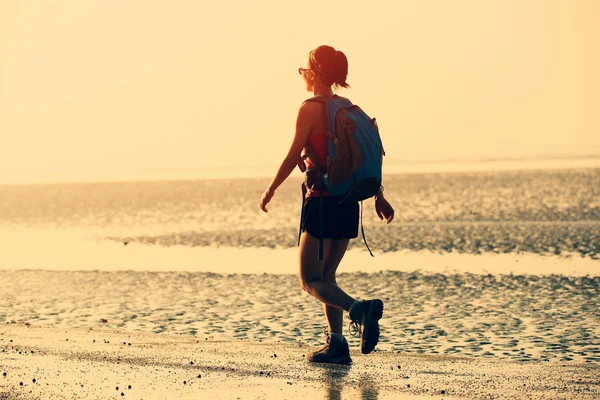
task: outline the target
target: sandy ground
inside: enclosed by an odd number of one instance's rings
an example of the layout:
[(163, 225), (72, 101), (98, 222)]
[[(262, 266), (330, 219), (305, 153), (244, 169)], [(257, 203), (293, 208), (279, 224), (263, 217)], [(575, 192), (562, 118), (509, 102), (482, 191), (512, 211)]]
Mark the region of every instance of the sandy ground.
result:
[[(189, 272), (137, 272), (0, 270), (0, 324), (11, 322), (59, 327), (68, 330), (72, 328), (112, 329), (157, 333), (174, 333), (219, 340), (279, 341), (290, 344), (320, 345), (324, 342), (323, 329), (326, 325), (321, 303), (301, 290), (297, 276), (288, 274), (224, 274)], [(394, 352), (491, 358), (516, 361), (582, 362), (600, 363), (600, 277), (537, 276), (532, 275), (429, 274), (417, 272), (386, 271), (379, 273), (341, 273), (337, 284), (359, 299), (380, 298), (385, 304), (379, 349)], [(358, 338), (348, 337), (350, 344), (356, 347)]]
[(193, 398), (228, 399), (297, 399), (301, 398), (350, 399), (409, 399), (432, 398), (447, 399), (458, 398), (481, 399), (590, 399), (600, 397), (600, 365), (589, 363), (527, 363), (458, 357), (379, 352), (364, 356), (352, 351), (353, 363), (350, 367), (308, 364), (304, 359), (308, 346), (268, 342), (202, 340), (185, 335), (138, 333), (121, 330), (41, 327), (18, 324), (2, 324), (0, 330), (0, 399), (95, 399), (118, 398), (155, 399)]

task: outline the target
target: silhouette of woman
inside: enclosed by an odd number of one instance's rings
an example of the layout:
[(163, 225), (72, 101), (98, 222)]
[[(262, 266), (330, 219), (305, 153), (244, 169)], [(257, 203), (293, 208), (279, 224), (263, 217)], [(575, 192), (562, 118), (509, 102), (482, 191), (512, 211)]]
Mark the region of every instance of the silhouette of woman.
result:
[[(343, 311), (348, 311), (351, 323), (361, 336), (361, 353), (368, 354), (376, 347), (379, 337), (379, 321), (383, 311), (383, 303), (380, 299), (359, 301), (345, 293), (336, 283), (336, 271), (346, 251), (350, 239), (358, 237), (359, 207), (357, 202), (338, 203), (340, 199), (324, 191), (323, 259), (318, 258), (320, 228), (319, 211), (319, 191), (307, 188), (301, 221), (300, 254), (300, 284), (304, 290), (323, 303), (329, 332), (325, 346), (306, 355), (307, 361), (343, 364), (351, 363), (348, 343), (342, 333)], [(326, 165), (327, 157), (327, 116), (322, 102), (308, 101), (301, 105), (298, 114), (294, 139), (287, 155), (260, 200), (260, 207), (266, 214), (268, 205), (278, 188), (298, 165), (303, 172), (310, 171), (315, 164)], [(332, 98), (334, 88), (349, 87), (346, 81), (348, 70), (348, 62), (345, 54), (329, 46), (320, 46), (310, 52), (304, 68), (298, 70), (305, 83), (306, 90), (317, 96)], [(383, 196), (383, 187), (374, 198), (376, 212), (380, 219), (390, 223), (394, 216), (394, 209)]]

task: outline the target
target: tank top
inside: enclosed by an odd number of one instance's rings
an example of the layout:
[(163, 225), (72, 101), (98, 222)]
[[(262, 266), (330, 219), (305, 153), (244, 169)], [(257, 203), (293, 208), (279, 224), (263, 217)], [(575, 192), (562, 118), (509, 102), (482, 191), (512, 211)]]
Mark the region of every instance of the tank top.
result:
[[(308, 144), (315, 152), (317, 156), (320, 166), (325, 166), (327, 161), (328, 146), (326, 133), (322, 133), (318, 134), (309, 136), (308, 140)], [(306, 162), (307, 168), (313, 168), (314, 166), (307, 157)]]

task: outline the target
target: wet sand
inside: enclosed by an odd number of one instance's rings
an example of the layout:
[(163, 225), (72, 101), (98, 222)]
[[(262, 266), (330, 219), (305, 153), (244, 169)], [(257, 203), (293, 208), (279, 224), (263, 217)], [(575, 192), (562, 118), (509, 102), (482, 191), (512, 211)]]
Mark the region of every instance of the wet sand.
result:
[[(365, 209), (365, 231), (377, 258), (370, 259), (357, 239), (340, 269), (338, 283), (352, 295), (361, 299), (379, 297), (386, 303), (378, 352), (366, 358), (353, 351), (353, 367), (319, 367), (302, 362), (302, 354), (323, 342), (324, 315), (320, 303), (300, 290), (297, 276), (296, 247), (299, 207), (299, 180), (292, 179), (278, 191), (267, 216), (256, 205), (266, 180), (140, 182), (0, 187), (0, 240), (4, 246), (0, 255), (0, 350), (0, 398), (232, 398), (363, 398), (599, 398), (600, 328), (600, 168), (562, 171), (520, 171), (395, 175), (385, 176), (386, 195), (397, 209), (394, 224), (384, 225)], [(358, 339), (349, 337), (352, 350), (358, 348)]]
[[(446, 254), (452, 252), (473, 254), (490, 253), (528, 253), (556, 256), (580, 256), (597, 260), (600, 253), (600, 168), (558, 170), (434, 173), (386, 175), (384, 179), (385, 193), (396, 210), (395, 221), (389, 225), (382, 224), (374, 213), (372, 201), (365, 201), (364, 223), (366, 235), (373, 250), (377, 252), (414, 251), (427, 250)], [(279, 188), (266, 215), (259, 210), (258, 201), (269, 179), (262, 179), (109, 183), (29, 186), (0, 186), (0, 214), (3, 226), (44, 227), (57, 230), (77, 228), (89, 235), (122, 243), (136, 242), (159, 246), (244, 247), (292, 248), (296, 246), (301, 199), (299, 178), (294, 177)], [(362, 240), (354, 240), (349, 247), (363, 247)]]
[[(426, 250), (443, 253), (455, 252), (472, 254), (493, 253), (531, 253), (545, 255), (575, 255), (598, 259), (600, 251), (600, 205), (597, 200), (600, 196), (600, 169), (590, 170), (541, 171), (522, 171), (388, 175), (385, 179), (386, 196), (396, 210), (395, 222), (389, 225), (382, 224), (376, 217), (372, 200), (365, 201), (364, 221), (367, 237), (372, 248), (377, 252), (414, 251)], [(282, 248), (295, 247), (297, 240), (297, 218), (300, 206), (298, 187), (299, 182), (292, 180), (275, 195), (268, 216), (260, 215), (254, 204), (266, 182), (249, 180), (227, 189), (232, 196), (214, 200), (214, 213), (203, 218), (208, 222), (209, 229), (179, 230), (155, 235), (108, 236), (112, 240), (134, 242), (165, 246), (179, 245), (209, 247), (259, 247)], [(361, 240), (351, 241), (350, 248), (365, 247)], [(248, 211), (243, 216), (231, 211), (242, 208)], [(219, 229), (210, 229), (211, 224), (219, 225)], [(223, 203), (231, 203), (227, 208)]]
[[(466, 356), (525, 362), (539, 361), (600, 363), (600, 277), (552, 275), (544, 276), (531, 275), (447, 274), (415, 272), (385, 271), (376, 273), (340, 273), (337, 283), (350, 294), (360, 299), (381, 298), (385, 304), (379, 349), (393, 352)], [(274, 340), (294, 344), (322, 345), (325, 320), (321, 304), (300, 289), (297, 276), (289, 274), (228, 274), (180, 272), (91, 271), (87, 272), (4, 270), (0, 282), (0, 323), (12, 322), (59, 327), (67, 330), (78, 327), (119, 329), (157, 333), (176, 333), (217, 340)], [(350, 344), (356, 347), (359, 339), (348, 336)]]
[(195, 399), (200, 398), (223, 399), (304, 399), (308, 398), (341, 399), (456, 399), (591, 399), (600, 397), (600, 368), (597, 364), (567, 363), (522, 363), (487, 359), (385, 352), (376, 352), (365, 357), (352, 350), (353, 364), (349, 366), (335, 366), (308, 364), (303, 357), (309, 346), (268, 341), (261, 343), (249, 341), (220, 341), (183, 335), (142, 333), (102, 328), (91, 329), (39, 327), (20, 324), (1, 324), (0, 329), (0, 373), (7, 376), (0, 376), (0, 399), (94, 399), (117, 398), (150, 399)]

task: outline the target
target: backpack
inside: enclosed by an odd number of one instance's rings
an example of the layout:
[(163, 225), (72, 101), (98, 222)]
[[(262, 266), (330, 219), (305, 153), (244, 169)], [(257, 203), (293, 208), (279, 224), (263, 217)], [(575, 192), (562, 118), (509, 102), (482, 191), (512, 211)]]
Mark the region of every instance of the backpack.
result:
[(380, 188), (382, 179), (382, 161), (385, 154), (375, 118), (371, 118), (358, 106), (351, 103), (348, 99), (335, 95), (330, 99), (319, 96), (311, 98), (305, 101), (316, 101), (325, 104), (328, 124), (328, 154), (326, 166), (320, 166), (320, 177), (326, 189), (331, 195), (344, 197), (341, 202), (347, 202), (361, 201), (374, 196)]
[[(385, 154), (375, 118), (371, 118), (356, 105), (352, 104), (348, 99), (335, 95), (331, 98), (318, 96), (305, 100), (319, 102), (324, 104), (327, 115), (328, 131), (328, 149), (327, 162), (325, 166), (318, 165), (317, 159), (311, 160), (317, 167), (316, 171), (306, 171), (306, 181), (303, 187), (303, 198), (307, 186), (320, 188), (320, 194), (326, 189), (331, 195), (343, 197), (339, 203), (361, 201), (361, 230), (364, 242), (371, 256), (373, 255), (366, 241), (362, 220), (362, 201), (376, 195), (381, 185), (382, 179), (382, 161)], [(321, 206), (319, 214), (321, 229), (319, 248), (319, 260), (323, 260), (323, 195), (319, 198)], [(310, 157), (310, 148), (305, 154)], [(301, 219), (300, 234), (302, 229), (302, 217)]]

